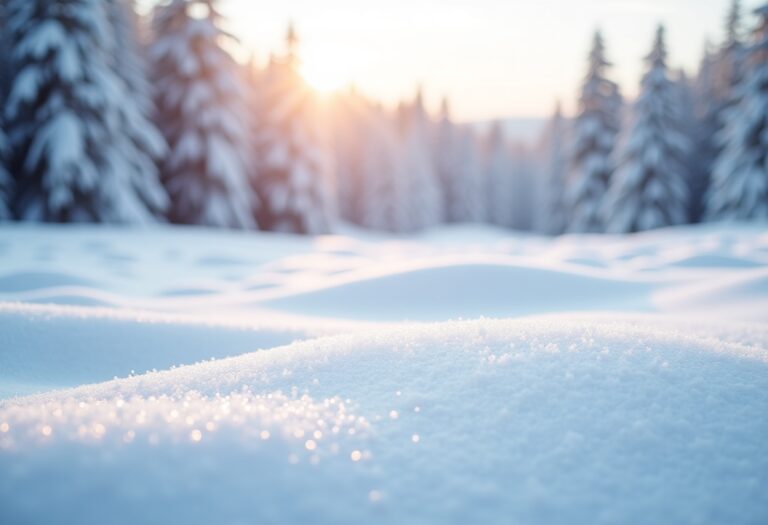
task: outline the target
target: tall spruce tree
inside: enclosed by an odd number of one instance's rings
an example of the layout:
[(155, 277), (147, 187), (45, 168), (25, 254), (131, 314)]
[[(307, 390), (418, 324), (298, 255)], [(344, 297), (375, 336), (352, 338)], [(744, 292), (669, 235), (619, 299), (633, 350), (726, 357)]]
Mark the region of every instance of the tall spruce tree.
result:
[[(726, 18), (725, 31), (725, 39), (716, 61), (716, 84), (717, 106), (730, 106), (734, 101), (735, 91), (743, 76), (744, 48), (744, 41), (742, 27), (742, 6), (740, 0), (733, 0)], [(725, 107), (718, 107), (717, 111), (722, 111)]]
[(696, 111), (697, 104), (696, 95), (697, 86), (696, 81), (690, 78), (684, 70), (680, 68), (672, 74), (673, 83), (677, 91), (677, 96), (680, 121), (680, 130), (689, 140), (688, 154), (685, 160), (685, 168), (688, 199), (688, 204), (686, 212), (686, 222), (695, 223), (700, 221), (711, 165), (704, 165), (706, 156), (699, 148), (703, 146), (702, 135), (702, 123)]
[(756, 10), (759, 19), (752, 44), (748, 49), (745, 65), (746, 69), (744, 80), (736, 91), (737, 103), (728, 108), (724, 114), (725, 127), (721, 136), (722, 150), (714, 166), (707, 204), (708, 218), (716, 220), (768, 219), (768, 4)]
[(307, 234), (319, 234), (329, 232), (335, 214), (332, 187), (317, 125), (317, 110), (313, 94), (299, 74), (298, 39), (293, 26), (289, 26), (286, 36), (286, 49), (283, 55), (272, 59), (264, 76), (263, 92), (264, 108), (261, 143), (263, 149), (258, 170), (259, 194), (262, 205), (258, 217), (262, 227), (269, 230)]
[(452, 203), (451, 215), (455, 221), (467, 223), (479, 223), (486, 222), (489, 218), (489, 195), (487, 175), (483, 165), (483, 157), (477, 137), (473, 130), (467, 126), (457, 129), (456, 147), (457, 161), (457, 175), (455, 199)]
[(559, 235), (565, 232), (568, 224), (568, 215), (566, 201), (566, 187), (568, 163), (567, 154), (567, 128), (561, 105), (558, 101), (546, 133), (546, 139), (543, 147), (544, 151), (543, 182), (540, 194), (540, 201), (538, 223), (538, 231), (552, 235)]
[(128, 125), (139, 118), (130, 100), (131, 95), (125, 82), (116, 74), (114, 60), (116, 46), (105, 3), (100, 0), (8, 0), (7, 26), (12, 54), (14, 75), (7, 102), (7, 126), (10, 151), (10, 167), (17, 181), (14, 203), (16, 215), (23, 220), (134, 223), (152, 222), (164, 203), (164, 192), (151, 172), (144, 170), (132, 139), (126, 132)]
[(457, 221), (456, 215), (458, 208), (457, 202), (464, 197), (460, 194), (460, 180), (461, 176), (458, 155), (458, 129), (451, 116), (450, 106), (447, 99), (443, 99), (440, 110), (440, 115), (434, 133), (434, 145), (433, 149), (435, 157), (434, 162), (438, 182), (445, 211), (445, 221)]
[(133, 0), (107, 0), (107, 10), (116, 43), (113, 57), (114, 70), (123, 81), (129, 94), (124, 103), (125, 120), (123, 129), (128, 139), (129, 156), (136, 179), (144, 181), (143, 186), (153, 190), (152, 210), (159, 218), (163, 218), (169, 207), (169, 199), (164, 189), (159, 187), (160, 174), (158, 164), (167, 152), (167, 145), (162, 135), (152, 120), (155, 110), (152, 91), (149, 81), (145, 50), (140, 36), (139, 23)]
[(352, 88), (346, 92), (338, 94), (332, 100), (331, 118), (334, 139), (335, 169), (341, 216), (349, 222), (380, 231), (400, 232), (408, 230), (407, 201), (407, 181), (404, 173), (405, 163), (402, 155), (398, 123), (391, 112), (365, 98), (356, 89)]
[(411, 229), (410, 216), (406, 158), (403, 158), (398, 127), (395, 117), (380, 107), (376, 107), (369, 116), (363, 140), (362, 153), (362, 174), (361, 200), (363, 207), (363, 225), (382, 231), (405, 232)]
[(2, 119), (0, 119), (0, 222), (11, 219), (10, 205), (12, 182), (11, 178), (6, 168), (6, 160), (8, 156), (8, 150), (5, 135), (2, 124)]
[(485, 177), (488, 182), (489, 221), (497, 226), (508, 227), (512, 225), (513, 207), (513, 188), (512, 169), (509, 144), (507, 140), (501, 123), (497, 121), (493, 123), (486, 140), (484, 149), (485, 159)]
[(602, 211), (605, 195), (610, 184), (613, 168), (613, 154), (621, 124), (621, 114), (622, 100), (617, 85), (606, 77), (611, 64), (606, 58), (604, 42), (600, 32), (596, 32), (589, 58), (588, 74), (582, 88), (579, 104), (579, 112), (574, 125), (573, 150), (570, 157), (567, 194), (566, 199), (569, 211), (568, 232), (599, 232), (604, 230)]
[(738, 102), (738, 87), (743, 79), (744, 69), (745, 43), (742, 28), (742, 9), (740, 0), (732, 0), (725, 22), (725, 36), (722, 45), (718, 49), (708, 42), (705, 49), (705, 54), (700, 66), (694, 93), (695, 99), (696, 124), (691, 134), (694, 146), (691, 155), (690, 185), (691, 189), (690, 212), (692, 222), (699, 222), (705, 218), (707, 205), (707, 193), (713, 176), (712, 171), (723, 146), (720, 136), (723, 132), (726, 121), (726, 115), (732, 106)]
[(621, 233), (642, 231), (660, 227), (686, 223), (688, 196), (686, 165), (689, 143), (681, 129), (682, 125), (679, 113), (679, 89), (669, 78), (664, 28), (660, 26), (657, 30), (652, 52), (647, 58), (648, 70), (642, 81), (641, 92), (635, 104), (632, 124), (606, 201), (606, 216), (609, 231)]
[(442, 193), (439, 186), (438, 176), (432, 154), (432, 124), (425, 108), (421, 90), (419, 90), (414, 101), (409, 104), (402, 105), (400, 112), (402, 154), (404, 163), (403, 167), (406, 184), (406, 204), (408, 223), (407, 229), (415, 231), (435, 226), (443, 222), (445, 213)]
[(512, 210), (512, 228), (518, 231), (531, 231), (535, 229), (537, 201), (537, 179), (538, 174), (534, 155), (527, 145), (521, 142), (513, 143), (511, 150), (512, 168), (512, 191), (513, 195)]
[(234, 228), (254, 227), (253, 208), (256, 202), (248, 180), (251, 166), (247, 104), (244, 84), (234, 60), (221, 46), (222, 40), (233, 38), (221, 28), (221, 16), (217, 9), (215, 0), (173, 0), (157, 7), (153, 18), (154, 40), (150, 49), (156, 97), (157, 121), (170, 149), (161, 165), (162, 180), (172, 200), (168, 216), (172, 222)]
[(717, 53), (712, 43), (707, 41), (699, 68), (693, 87), (693, 107), (695, 128), (689, 133), (693, 146), (691, 150), (689, 165), (689, 182), (691, 198), (689, 208), (690, 220), (694, 223), (700, 222), (704, 217), (706, 206), (706, 197), (711, 177), (711, 171), (720, 148), (718, 144), (717, 138), (721, 125), (717, 90), (718, 84), (716, 75), (717, 63)]
[(363, 187), (366, 183), (364, 173), (365, 154), (364, 149), (367, 144), (374, 139), (369, 124), (369, 117), (374, 107), (362, 95), (352, 88), (347, 92), (338, 94), (333, 97), (330, 118), (333, 142), (334, 172), (338, 190), (339, 216), (349, 222), (360, 225), (364, 223), (366, 204), (362, 200)]
[[(8, 37), (7, 31), (0, 31), (0, 221), (11, 219), (10, 205), (12, 184), (12, 180), (6, 167), (8, 160), (9, 149), (8, 150), (3, 121), (4, 119), (3, 110), (7, 96), (8, 87), (11, 79), (10, 66), (10, 55)], [(7, 27), (7, 16), (5, 1), (0, 4), (0, 28)]]
[(5, 99), (8, 93), (8, 89), (12, 78), (11, 65), (11, 57), (9, 36), (9, 31), (6, 30), (8, 21), (6, 1), (0, 2), (0, 28), (4, 28), (0, 32), (0, 116), (2, 115), (5, 104)]

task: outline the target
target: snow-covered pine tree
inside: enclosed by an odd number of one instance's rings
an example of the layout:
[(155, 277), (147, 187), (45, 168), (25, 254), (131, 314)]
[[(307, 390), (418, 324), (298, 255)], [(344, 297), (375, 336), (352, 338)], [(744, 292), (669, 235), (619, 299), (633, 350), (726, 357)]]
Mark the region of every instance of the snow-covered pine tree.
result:
[(647, 58), (648, 70), (642, 81), (640, 94), (633, 109), (633, 120), (605, 204), (608, 231), (619, 233), (635, 232), (685, 223), (687, 215), (688, 189), (686, 182), (686, 161), (690, 143), (681, 130), (678, 90), (669, 77), (667, 65), (667, 53), (664, 27), (660, 26), (657, 31), (652, 51)]
[(695, 223), (699, 220), (708, 181), (708, 172), (711, 166), (704, 166), (702, 162), (702, 153), (699, 149), (701, 134), (700, 128), (701, 124), (696, 111), (696, 82), (690, 78), (684, 70), (680, 68), (672, 74), (673, 83), (677, 91), (677, 103), (680, 120), (680, 130), (688, 139), (690, 143), (685, 161), (685, 168), (688, 199), (688, 204), (686, 212), (686, 222)]
[(565, 232), (568, 224), (568, 216), (566, 200), (566, 189), (568, 162), (567, 153), (567, 128), (561, 105), (559, 101), (547, 129), (543, 146), (544, 160), (541, 170), (542, 174), (542, 180), (538, 210), (537, 230), (552, 235), (559, 235)]
[[(11, 219), (10, 207), (12, 180), (6, 167), (8, 160), (8, 150), (3, 122), (3, 110), (7, 96), (7, 92), (11, 77), (10, 70), (10, 57), (8, 37), (7, 31), (0, 31), (0, 221)], [(4, 1), (0, 5), (0, 28), (7, 28), (6, 7)]]
[[(11, 60), (9, 36), (9, 31), (4, 29), (0, 31), (0, 115), (2, 115), (5, 104), (5, 98), (7, 95), (12, 76), (11, 71)], [(7, 16), (6, 1), (0, 2), (0, 28), (7, 28)]]
[(148, 76), (149, 65), (145, 56), (146, 51), (145, 44), (142, 34), (141, 21), (137, 13), (134, 0), (105, 0), (108, 19), (112, 28), (116, 45), (114, 65), (118, 74), (127, 85), (142, 113), (152, 113), (155, 108)]
[(483, 163), (483, 158), (475, 131), (466, 125), (457, 130), (457, 172), (458, 178), (456, 186), (457, 190), (457, 198), (453, 203), (452, 214), (456, 221), (468, 223), (483, 223), (489, 219), (488, 182)]
[(350, 222), (376, 230), (397, 232), (406, 227), (405, 211), (402, 205), (404, 201), (405, 181), (401, 175), (403, 162), (400, 156), (397, 128), (391, 114), (379, 105), (368, 100), (353, 88), (346, 92), (338, 94), (334, 99), (331, 111), (335, 154), (335, 168), (341, 217)]
[(704, 218), (706, 210), (706, 196), (711, 179), (713, 166), (722, 148), (721, 141), (717, 138), (723, 131), (725, 115), (731, 106), (738, 102), (737, 90), (743, 76), (745, 47), (742, 26), (742, 12), (740, 0), (732, 0), (725, 22), (725, 39), (719, 49), (707, 42), (704, 54), (694, 88), (694, 106), (696, 117), (695, 125), (690, 135), (694, 144), (691, 154), (689, 185), (692, 190), (689, 209), (691, 222), (699, 222)]
[(717, 90), (716, 68), (717, 52), (713, 44), (707, 41), (697, 75), (693, 87), (693, 109), (695, 126), (690, 135), (692, 143), (689, 165), (689, 182), (691, 199), (689, 205), (689, 215), (691, 222), (697, 223), (704, 218), (706, 194), (710, 181), (711, 173), (719, 148), (716, 138), (721, 126)]
[(419, 90), (414, 101), (409, 104), (402, 105), (400, 110), (401, 132), (401, 141), (404, 175), (406, 182), (406, 195), (407, 203), (405, 207), (408, 211), (408, 222), (407, 229), (415, 231), (435, 226), (443, 222), (445, 214), (444, 205), (437, 174), (433, 159), (431, 133), (431, 122), (425, 108), (421, 90)]
[(366, 125), (371, 108), (367, 100), (353, 88), (346, 92), (337, 94), (331, 100), (330, 125), (332, 130), (334, 162), (334, 171), (338, 191), (339, 215), (343, 220), (362, 225), (364, 220), (363, 185), (364, 146), (372, 139), (369, 135), (370, 131)]
[(713, 168), (712, 179), (707, 201), (707, 216), (713, 220), (768, 219), (768, 4), (756, 10), (759, 20), (752, 43), (747, 52), (744, 80), (736, 92), (738, 103), (728, 108), (724, 114), (725, 127), (721, 136), (723, 148)]
[(292, 24), (288, 29), (286, 37), (286, 52), (281, 57), (273, 57), (264, 76), (263, 92), (264, 108), (261, 142), (263, 149), (258, 170), (258, 182), (261, 207), (258, 215), (261, 226), (268, 230), (309, 234), (329, 233), (335, 213), (332, 182), (330, 178), (317, 124), (317, 110), (313, 93), (299, 75), (298, 39)]
[(131, 178), (135, 179), (139, 188), (145, 193), (151, 211), (162, 220), (170, 205), (167, 193), (160, 182), (159, 163), (167, 151), (167, 145), (161, 133), (152, 121), (155, 111), (154, 103), (148, 77), (148, 67), (139, 33), (138, 18), (133, 0), (107, 0), (107, 11), (115, 41), (115, 48), (112, 54), (114, 70), (123, 81), (129, 95), (124, 101), (123, 110), (125, 117), (122, 129), (127, 136), (127, 156), (131, 163)]
[(604, 230), (602, 211), (604, 198), (610, 184), (613, 166), (613, 154), (621, 124), (622, 99), (616, 84), (607, 78), (606, 74), (611, 66), (610, 62), (606, 59), (604, 42), (600, 32), (596, 32), (589, 58), (588, 74), (582, 88), (579, 104), (579, 112), (574, 125), (573, 148), (570, 160), (566, 200), (568, 207), (568, 232), (599, 232)]
[(716, 96), (715, 107), (718, 112), (722, 111), (734, 102), (735, 90), (739, 84), (743, 75), (744, 45), (742, 26), (742, 11), (741, 0), (733, 0), (726, 18), (725, 33), (725, 40), (715, 62), (715, 92)]
[(484, 153), (485, 157), (485, 177), (488, 183), (488, 199), (489, 207), (488, 220), (497, 226), (508, 227), (512, 226), (513, 196), (513, 173), (508, 142), (501, 123), (497, 121), (492, 124), (485, 141)]
[(168, 216), (172, 222), (234, 228), (250, 228), (255, 226), (253, 215), (256, 200), (249, 183), (251, 153), (246, 96), (242, 78), (233, 59), (221, 46), (222, 40), (233, 38), (221, 28), (221, 16), (217, 9), (215, 0), (172, 0), (156, 7), (153, 20), (154, 40), (150, 48), (157, 112), (157, 121), (169, 147), (169, 151), (161, 165), (162, 180), (172, 200)]
[(403, 158), (396, 118), (378, 105), (367, 116), (364, 126), (362, 150), (361, 181), (362, 224), (376, 230), (396, 232), (405, 232), (411, 229), (409, 204), (407, 159)]
[(2, 119), (0, 119), (0, 222), (11, 219), (10, 205), (12, 182), (11, 178), (6, 168), (6, 160), (8, 156), (8, 150), (5, 135), (2, 124)]
[(512, 191), (513, 195), (512, 210), (512, 228), (518, 231), (533, 231), (535, 226), (537, 202), (536, 182), (537, 171), (534, 156), (528, 146), (523, 143), (513, 143), (511, 148), (512, 172)]
[(137, 169), (136, 148), (125, 129), (127, 124), (138, 119), (129, 101), (131, 96), (124, 82), (115, 72), (113, 60), (116, 45), (103, 0), (8, 0), (8, 25), (14, 76), (7, 103), (7, 129), (11, 153), (10, 165), (17, 182), (14, 200), (15, 214), (23, 220), (129, 223), (146, 223), (154, 221), (154, 213), (162, 206), (164, 195), (160, 186), (145, 170)]
[(435, 157), (434, 162), (436, 174), (442, 197), (446, 221), (453, 222), (458, 220), (456, 213), (460, 206), (456, 203), (464, 197), (460, 192), (460, 182), (461, 176), (457, 149), (458, 141), (458, 132), (456, 124), (452, 120), (449, 101), (445, 97), (441, 103), (440, 116), (434, 131), (434, 144), (433, 149)]

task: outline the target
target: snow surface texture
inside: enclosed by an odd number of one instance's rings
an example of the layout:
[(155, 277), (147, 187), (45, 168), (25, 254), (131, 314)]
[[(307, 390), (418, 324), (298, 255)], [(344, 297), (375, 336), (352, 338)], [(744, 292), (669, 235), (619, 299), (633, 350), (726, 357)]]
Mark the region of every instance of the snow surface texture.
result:
[(0, 503), (0, 523), (650, 523), (764, 523), (768, 518), (768, 325), (768, 232), (758, 226), (681, 228), (628, 237), (568, 236), (554, 241), (471, 227), (445, 229), (397, 240), (360, 233), (315, 239), (166, 228), (138, 231), (91, 227), (6, 226), (0, 229), (0, 392)]

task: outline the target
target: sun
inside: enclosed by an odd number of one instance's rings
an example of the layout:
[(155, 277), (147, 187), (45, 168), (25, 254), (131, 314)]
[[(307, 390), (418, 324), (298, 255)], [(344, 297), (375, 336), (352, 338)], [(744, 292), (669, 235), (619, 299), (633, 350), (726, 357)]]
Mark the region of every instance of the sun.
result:
[(331, 93), (342, 90), (349, 82), (348, 78), (343, 71), (341, 65), (329, 60), (316, 60), (318, 61), (305, 62), (301, 68), (301, 72), (302, 76), (309, 86), (319, 93)]

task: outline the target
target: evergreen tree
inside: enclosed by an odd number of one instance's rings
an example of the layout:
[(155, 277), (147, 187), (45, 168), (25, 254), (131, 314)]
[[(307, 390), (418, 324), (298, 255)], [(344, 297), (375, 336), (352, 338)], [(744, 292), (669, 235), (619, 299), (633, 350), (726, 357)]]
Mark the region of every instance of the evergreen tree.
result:
[(402, 161), (401, 169), (405, 182), (404, 207), (407, 211), (405, 230), (416, 231), (435, 226), (443, 222), (445, 211), (432, 150), (432, 135), (431, 122), (425, 108), (421, 91), (419, 90), (414, 101), (409, 104), (402, 104), (398, 112), (400, 127), (400, 142)]
[(642, 81), (641, 92), (634, 108), (633, 120), (606, 203), (607, 229), (612, 232), (633, 232), (686, 223), (688, 194), (685, 163), (690, 143), (681, 131), (681, 122), (679, 114), (679, 92), (668, 75), (664, 28), (660, 26), (657, 31), (652, 52), (647, 58), (648, 70)]
[[(3, 108), (4, 108), (11, 76), (10, 69), (10, 55), (8, 37), (7, 31), (0, 31), (0, 221), (11, 219), (10, 204), (11, 196), (12, 180), (6, 168), (9, 152), (3, 122)], [(7, 27), (6, 7), (4, 2), (0, 2), (0, 28)]]
[(567, 227), (568, 216), (565, 197), (567, 170), (567, 163), (566, 122), (563, 116), (561, 105), (558, 101), (555, 112), (551, 119), (546, 134), (544, 149), (545, 164), (543, 168), (543, 187), (537, 202), (541, 203), (537, 207), (540, 212), (537, 229), (542, 232), (553, 235), (558, 235), (564, 233)]
[(594, 36), (593, 46), (589, 58), (589, 70), (583, 86), (579, 104), (579, 113), (575, 122), (573, 151), (570, 159), (569, 174), (569, 185), (566, 198), (569, 210), (569, 219), (568, 230), (572, 232), (599, 232), (605, 230), (602, 214), (603, 201), (611, 181), (613, 162), (612, 157), (621, 124), (621, 111), (622, 101), (617, 85), (607, 78), (606, 74), (611, 65), (606, 58), (602, 35), (598, 31)]
[(152, 175), (141, 168), (134, 141), (125, 131), (138, 118), (130, 101), (131, 95), (125, 83), (115, 72), (114, 59), (116, 48), (104, 3), (100, 0), (8, 0), (7, 25), (12, 53), (14, 77), (7, 102), (7, 124), (10, 152), (10, 166), (18, 181), (14, 201), (18, 217), (25, 220), (136, 223), (151, 222), (164, 203), (164, 192)]
[(401, 153), (397, 125), (390, 112), (366, 99), (354, 89), (335, 98), (332, 112), (336, 175), (342, 216), (353, 223), (377, 230), (395, 232), (408, 230), (408, 219), (404, 205), (406, 198), (406, 182), (403, 174), (404, 164)]
[(705, 156), (699, 149), (702, 140), (700, 128), (702, 124), (697, 115), (696, 106), (696, 82), (689, 77), (683, 69), (678, 69), (673, 76), (673, 83), (677, 91), (677, 105), (680, 118), (680, 131), (689, 139), (689, 146), (685, 161), (685, 167), (688, 202), (686, 213), (686, 222), (693, 223), (699, 222), (702, 211), (708, 178), (708, 172), (712, 165), (704, 165), (703, 161)]
[(740, 0), (732, 0), (725, 22), (725, 40), (718, 50), (711, 43), (707, 43), (694, 90), (694, 105), (696, 121), (690, 135), (693, 141), (690, 166), (690, 217), (693, 222), (700, 222), (705, 216), (707, 195), (713, 175), (712, 170), (722, 149), (722, 141), (719, 137), (724, 131), (726, 116), (732, 106), (738, 102), (738, 87), (743, 77), (744, 69), (745, 46), (742, 28), (742, 10)]
[(511, 149), (512, 171), (512, 228), (518, 231), (533, 231), (535, 226), (537, 202), (536, 181), (537, 172), (536, 163), (531, 152), (527, 146), (521, 143), (515, 143)]
[(735, 90), (739, 84), (743, 75), (744, 45), (742, 27), (742, 9), (740, 0), (733, 0), (726, 19), (725, 40), (715, 64), (717, 105), (717, 110), (721, 111), (726, 107), (734, 102)]
[[(9, 35), (9, 31), (2, 29), (0, 32), (0, 115), (2, 115), (10, 83), (12, 78), (11, 65), (11, 59)], [(6, 1), (0, 1), (0, 28), (8, 28)]]
[(458, 154), (458, 130), (451, 116), (449, 103), (447, 99), (443, 99), (440, 112), (440, 117), (435, 130), (434, 145), (434, 151), (435, 157), (434, 162), (438, 184), (441, 190), (443, 205), (445, 212), (445, 221), (458, 221), (457, 210), (460, 209), (459, 203), (463, 197), (460, 192), (461, 188), (461, 177)]
[(150, 49), (156, 95), (157, 121), (170, 149), (161, 165), (163, 182), (171, 198), (171, 205), (168, 216), (172, 222), (235, 228), (254, 227), (253, 210), (256, 202), (248, 180), (251, 167), (247, 105), (244, 84), (233, 59), (221, 46), (221, 41), (232, 37), (221, 29), (221, 16), (217, 10), (215, 0), (173, 0), (156, 8), (153, 22), (155, 39)]
[(396, 232), (405, 232), (411, 230), (412, 226), (410, 220), (407, 161), (402, 154), (402, 148), (395, 118), (380, 107), (376, 107), (366, 120), (366, 131), (363, 135), (362, 153), (361, 194), (363, 225), (378, 230)]
[(298, 74), (299, 61), (297, 54), (298, 39), (292, 25), (288, 30), (286, 38), (286, 53), (281, 57), (272, 59), (265, 74), (262, 134), (263, 154), (258, 168), (259, 192), (262, 204), (258, 220), (264, 229), (307, 234), (328, 233), (335, 212), (333, 202), (331, 181), (328, 176), (326, 163), (317, 126), (317, 111), (312, 93)]
[(488, 182), (489, 221), (493, 224), (504, 227), (510, 227), (512, 223), (513, 200), (512, 175), (512, 168), (508, 143), (500, 122), (494, 122), (488, 135), (485, 147), (485, 177)]
[(129, 94), (124, 103), (124, 112), (126, 117), (123, 127), (124, 132), (128, 137), (129, 158), (132, 164), (131, 168), (137, 181), (143, 181), (142, 187), (152, 191), (152, 203), (151, 210), (161, 219), (167, 211), (170, 203), (165, 189), (161, 188), (158, 164), (167, 152), (167, 145), (162, 135), (152, 121), (155, 111), (143, 46), (140, 39), (138, 21), (133, 0), (107, 0), (108, 14), (116, 44), (113, 55), (115, 72), (123, 81)]
[(718, 154), (719, 148), (716, 138), (721, 126), (717, 89), (716, 68), (717, 58), (717, 52), (711, 42), (706, 42), (705, 49), (693, 87), (693, 104), (694, 126), (689, 135), (692, 141), (692, 146), (689, 164), (689, 178), (690, 196), (689, 217), (692, 223), (699, 223), (704, 216), (706, 195), (710, 181), (712, 167)]
[(468, 127), (464, 127), (457, 130), (456, 148), (457, 160), (457, 174), (458, 178), (456, 182), (454, 199), (452, 203), (451, 215), (455, 221), (467, 223), (479, 223), (486, 222), (489, 218), (488, 186), (485, 171), (483, 167), (483, 159), (475, 133)]
[(707, 203), (708, 218), (724, 220), (768, 219), (768, 4), (756, 10), (760, 20), (754, 34), (754, 41), (747, 53), (745, 79), (736, 92), (738, 103), (730, 107), (724, 114), (725, 127), (721, 136), (723, 148), (713, 168), (712, 181)]
[(364, 171), (364, 148), (372, 139), (369, 118), (373, 109), (371, 104), (355, 90), (334, 96), (330, 113), (333, 145), (335, 176), (338, 186), (339, 216), (345, 220), (360, 225), (364, 224), (365, 205), (363, 201)]
[(10, 200), (12, 184), (11, 178), (5, 167), (6, 160), (8, 155), (8, 151), (4, 131), (0, 120), (0, 222), (11, 219), (10, 204)]

